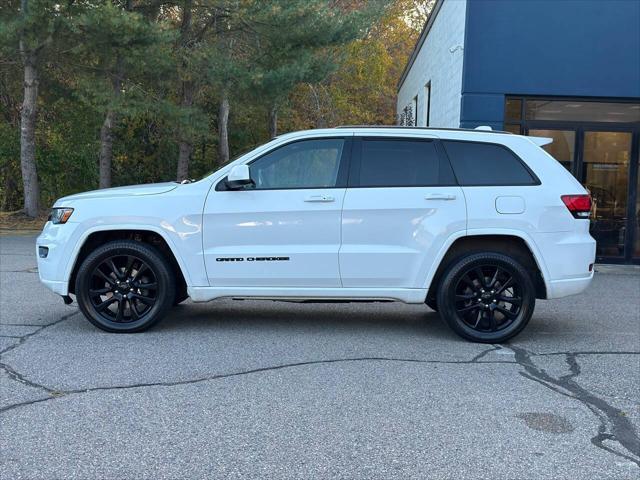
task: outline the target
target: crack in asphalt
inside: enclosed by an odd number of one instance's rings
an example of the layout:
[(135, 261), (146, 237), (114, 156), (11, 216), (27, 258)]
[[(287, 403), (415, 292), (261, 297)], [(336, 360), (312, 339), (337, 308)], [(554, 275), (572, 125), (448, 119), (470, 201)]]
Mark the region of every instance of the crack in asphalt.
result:
[[(38, 327), (33, 331), (21, 336), (11, 336), (11, 338), (15, 338), (19, 341), (11, 345), (0, 351), (0, 358), (7, 353), (24, 344), (27, 340), (48, 328), (56, 325), (66, 320), (79, 313), (79, 309), (61, 317), (55, 321), (44, 325), (5, 324), (0, 325), (13, 325)], [(49, 396), (38, 400), (48, 400), (60, 395), (58, 391), (41, 384), (28, 379), (9, 365), (0, 360), (0, 369), (6, 372), (9, 378), (15, 381), (36, 389), (46, 392)]]
[[(304, 366), (353, 362), (365, 362), (374, 361), (431, 364), (447, 364), (451, 365), (470, 364), (482, 365), (491, 364), (504, 364), (517, 365), (516, 361), (492, 361), (478, 362), (477, 358), (496, 349), (492, 348), (482, 353), (470, 360), (451, 361), (408, 358), (380, 357), (367, 357), (347, 358), (327, 359), (289, 363), (234, 372), (209, 375), (192, 379), (166, 382), (145, 382), (132, 384), (92, 387), (84, 389), (62, 390), (55, 390), (40, 384), (29, 381), (12, 369), (16, 376), (16, 380), (24, 382), (47, 391), (52, 396), (13, 404), (0, 408), (0, 414), (17, 408), (47, 401), (66, 396), (93, 392), (97, 391), (124, 390), (151, 387), (169, 387), (194, 384), (221, 379)], [(0, 364), (0, 367), (5, 368), (5, 364)]]
[[(151, 387), (169, 387), (193, 384), (258, 373), (312, 365), (354, 362), (392, 362), (461, 365), (508, 364), (522, 366), (525, 371), (520, 373), (523, 377), (536, 382), (557, 393), (580, 402), (592, 412), (599, 420), (598, 433), (591, 439), (591, 443), (596, 447), (632, 462), (640, 467), (640, 439), (632, 424), (621, 410), (610, 405), (604, 400), (577, 384), (574, 380), (582, 373), (577, 356), (594, 355), (640, 355), (640, 352), (628, 351), (583, 351), (534, 353), (523, 348), (514, 346), (504, 347), (494, 344), (491, 348), (485, 349), (470, 360), (453, 361), (387, 357), (366, 357), (327, 359), (290, 363), (234, 372), (209, 375), (192, 379), (166, 382), (146, 382), (122, 385), (92, 387), (84, 389), (58, 390), (30, 380), (6, 363), (0, 362), (0, 369), (4, 370), (10, 379), (33, 388), (43, 391), (48, 396), (11, 404), (0, 408), (0, 414), (19, 408), (68, 396), (99, 391), (124, 390)], [(532, 357), (562, 355), (569, 369), (568, 374), (555, 378), (533, 363)], [(41, 325), (34, 331), (19, 337), (19, 341), (0, 351), (1, 356), (24, 344), (27, 340), (47, 329), (60, 323), (79, 313), (74, 311), (49, 324)], [(514, 353), (515, 361), (479, 361), (486, 356), (499, 350), (510, 350)], [(606, 444), (606, 441), (617, 443), (629, 453), (623, 453)]]
[(49, 394), (54, 396), (59, 393), (55, 390), (50, 388), (42, 384), (35, 382), (28, 379), (23, 375), (18, 372), (10, 366), (4, 363), (0, 363), (0, 369), (4, 370), (11, 379), (18, 382), (28, 386), (42, 390)]
[[(603, 399), (590, 392), (583, 387), (576, 383), (575, 379), (580, 375), (581, 369), (578, 360), (578, 355), (585, 355), (585, 353), (573, 352), (565, 352), (565, 361), (569, 369), (568, 374), (555, 378), (543, 369), (536, 366), (531, 357), (537, 355), (523, 348), (512, 345), (508, 347), (515, 352), (515, 361), (526, 370), (520, 373), (523, 377), (536, 382), (555, 392), (578, 401), (590, 410), (599, 419), (598, 433), (591, 439), (591, 443), (596, 447), (632, 462), (640, 468), (640, 439), (633, 425), (623, 411), (609, 404)], [(626, 450), (629, 454), (621, 452), (605, 444), (605, 441), (615, 442)], [(640, 352), (623, 352), (623, 354), (640, 354)], [(603, 354), (600, 352), (589, 352), (588, 354)]]
[[(20, 340), (15, 344), (11, 345), (0, 351), (0, 356), (1, 356), (18, 347), (25, 343), (28, 339), (48, 328), (56, 325), (62, 322), (79, 313), (79, 310), (75, 310), (75, 311), (63, 316), (56, 320), (50, 323), (43, 325), (38, 325), (36, 330), (33, 331), (19, 337)], [(32, 324), (27, 326), (33, 326)], [(13, 325), (11, 324), (5, 324), (8, 325)]]
[(44, 324), (46, 325), (38, 324), (34, 324), (14, 323), (6, 323), (2, 322), (1, 324), (0, 322), (0, 328), (4, 326), (11, 326), (30, 327), (36, 327), (36, 328), (48, 326), (51, 324)]
[[(502, 348), (498, 345), (493, 345), (493, 348), (487, 349), (475, 356), (471, 361), (471, 363), (475, 363), (485, 356), (490, 353), (501, 349)], [(508, 362), (511, 363), (513, 362)]]

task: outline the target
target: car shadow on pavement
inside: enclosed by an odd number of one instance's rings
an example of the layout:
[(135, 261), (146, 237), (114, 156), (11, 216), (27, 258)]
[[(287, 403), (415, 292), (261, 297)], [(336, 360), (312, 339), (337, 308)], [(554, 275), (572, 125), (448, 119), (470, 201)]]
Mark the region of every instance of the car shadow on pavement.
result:
[(425, 336), (433, 338), (457, 339), (437, 313), (422, 305), (405, 305), (397, 303), (301, 303), (255, 300), (237, 301), (225, 299), (202, 304), (187, 303), (174, 307), (154, 329), (157, 333), (163, 331), (212, 330), (225, 331), (241, 329), (257, 334), (262, 330), (272, 332), (277, 329), (286, 335), (287, 330), (298, 333), (304, 330), (347, 333), (352, 332), (378, 334), (382, 332), (396, 336)]

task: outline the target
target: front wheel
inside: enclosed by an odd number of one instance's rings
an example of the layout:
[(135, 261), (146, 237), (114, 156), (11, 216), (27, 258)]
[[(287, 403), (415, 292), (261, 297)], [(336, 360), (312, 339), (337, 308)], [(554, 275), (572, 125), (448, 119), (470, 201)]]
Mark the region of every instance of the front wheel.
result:
[(150, 245), (128, 240), (108, 242), (88, 255), (79, 268), (76, 280), (75, 292), (80, 309), (90, 322), (99, 328), (109, 332), (130, 333), (146, 330), (158, 321), (173, 304), (175, 293), (175, 280), (170, 265), (158, 251)]
[(453, 330), (462, 337), (475, 342), (488, 343), (498, 343), (503, 342), (516, 335), (526, 326), (532, 316), (535, 304), (535, 289), (529, 274), (525, 268), (512, 258), (498, 253), (487, 252), (471, 254), (455, 261), (447, 270), (438, 289), (437, 302), (441, 314)]

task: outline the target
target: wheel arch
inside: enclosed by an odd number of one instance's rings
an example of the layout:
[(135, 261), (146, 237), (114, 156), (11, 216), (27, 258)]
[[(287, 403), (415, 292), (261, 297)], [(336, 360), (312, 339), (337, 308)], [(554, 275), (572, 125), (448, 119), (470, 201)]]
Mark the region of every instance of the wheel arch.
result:
[(75, 293), (75, 281), (80, 264), (95, 247), (114, 240), (134, 240), (154, 246), (169, 262), (173, 269), (176, 279), (176, 285), (179, 292), (182, 288), (186, 292), (189, 279), (188, 273), (179, 255), (177, 255), (174, 247), (171, 242), (162, 231), (147, 226), (141, 227), (121, 227), (115, 228), (106, 226), (102, 228), (96, 228), (86, 231), (78, 243), (69, 263), (66, 276), (69, 293)]
[(488, 232), (483, 231), (473, 232), (468, 231), (466, 235), (461, 235), (451, 238), (442, 249), (432, 268), (426, 283), (427, 293), (427, 299), (435, 298), (437, 291), (437, 287), (443, 274), (452, 262), (464, 255), (475, 252), (488, 251), (505, 254), (511, 256), (524, 266), (531, 274), (536, 290), (536, 298), (546, 299), (549, 288), (547, 281), (548, 276), (540, 253), (532, 240), (522, 232), (509, 230), (498, 232), (494, 231)]

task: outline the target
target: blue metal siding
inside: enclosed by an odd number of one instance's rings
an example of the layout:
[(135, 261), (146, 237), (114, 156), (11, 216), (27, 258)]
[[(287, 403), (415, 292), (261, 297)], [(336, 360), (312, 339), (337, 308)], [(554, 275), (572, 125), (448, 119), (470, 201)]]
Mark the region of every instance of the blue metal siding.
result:
[(640, 0), (554, 0), (469, 0), (467, 7), (465, 50), (462, 95), (461, 126), (471, 127), (481, 123), (501, 127), (503, 122), (504, 98), (505, 94), (621, 98), (640, 97)]

